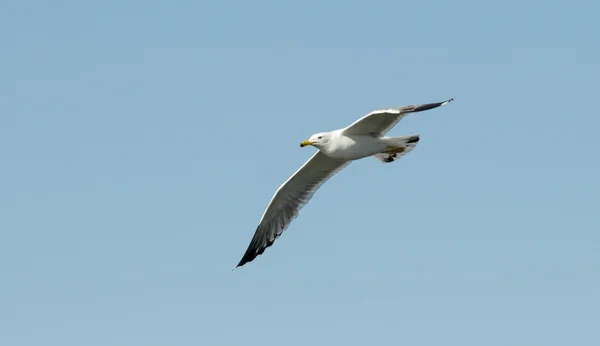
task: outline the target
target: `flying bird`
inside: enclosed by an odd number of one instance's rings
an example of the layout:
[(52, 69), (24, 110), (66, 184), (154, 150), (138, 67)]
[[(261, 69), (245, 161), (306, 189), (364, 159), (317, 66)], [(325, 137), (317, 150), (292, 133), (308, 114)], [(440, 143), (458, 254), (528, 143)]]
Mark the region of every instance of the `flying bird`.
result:
[(390, 130), (407, 114), (429, 110), (445, 105), (454, 99), (440, 102), (405, 106), (375, 110), (344, 128), (328, 132), (316, 133), (307, 140), (300, 143), (300, 147), (313, 146), (319, 149), (309, 160), (278, 188), (265, 210), (248, 248), (237, 266), (239, 267), (253, 260), (264, 252), (288, 227), (297, 216), (301, 208), (307, 203), (322, 184), (353, 161), (372, 156), (383, 163), (390, 163), (399, 159), (414, 149), (419, 141), (419, 134), (399, 137), (386, 137), (385, 134)]

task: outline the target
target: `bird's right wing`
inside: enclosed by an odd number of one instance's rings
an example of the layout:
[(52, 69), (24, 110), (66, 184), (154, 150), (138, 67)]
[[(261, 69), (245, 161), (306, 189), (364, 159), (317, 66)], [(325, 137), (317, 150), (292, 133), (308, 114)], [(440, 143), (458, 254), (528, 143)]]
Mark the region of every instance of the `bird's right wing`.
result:
[(346, 127), (343, 132), (344, 135), (371, 135), (376, 137), (380, 137), (384, 135), (390, 130), (406, 115), (410, 113), (419, 112), (439, 107), (453, 101), (453, 98), (446, 101), (426, 104), (412, 105), (393, 108), (375, 110)]
[(237, 266), (241, 266), (251, 261), (264, 252), (267, 247), (271, 246), (274, 242), (287, 228), (294, 218), (296, 218), (301, 208), (310, 200), (317, 189), (331, 177), (348, 165), (350, 161), (335, 160), (318, 151), (297, 171), (285, 182), (278, 189), (268, 205), (261, 219), (253, 237), (243, 257)]

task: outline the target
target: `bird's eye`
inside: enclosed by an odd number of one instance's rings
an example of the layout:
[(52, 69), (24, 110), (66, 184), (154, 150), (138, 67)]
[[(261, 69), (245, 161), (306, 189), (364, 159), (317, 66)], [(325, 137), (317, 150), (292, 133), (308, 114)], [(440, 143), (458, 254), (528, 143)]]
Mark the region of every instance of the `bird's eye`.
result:
[(322, 139), (322, 136), (319, 136), (318, 139)]

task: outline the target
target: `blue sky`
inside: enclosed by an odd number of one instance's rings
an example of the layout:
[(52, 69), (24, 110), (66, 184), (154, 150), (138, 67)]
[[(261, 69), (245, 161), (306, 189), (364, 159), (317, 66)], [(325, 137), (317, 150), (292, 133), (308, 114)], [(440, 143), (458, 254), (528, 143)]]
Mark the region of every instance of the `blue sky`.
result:
[[(600, 55), (598, 5), (590, 1), (552, 2), (409, 2), (153, 1), (33, 1), (4, 1), (0, 5), (0, 264), (0, 344), (13, 346), (202, 345), (545, 345), (598, 345), (600, 318), (600, 222), (598, 218), (600, 163), (598, 152)], [(402, 160), (385, 166), (370, 158), (352, 164), (325, 184), (281, 238), (255, 261), (234, 271), (274, 190), (314, 153), (314, 148), (299, 149), (298, 143), (314, 133), (343, 127), (376, 108), (440, 101), (452, 97), (456, 100), (446, 107), (406, 117), (389, 135), (422, 134), (419, 146)]]

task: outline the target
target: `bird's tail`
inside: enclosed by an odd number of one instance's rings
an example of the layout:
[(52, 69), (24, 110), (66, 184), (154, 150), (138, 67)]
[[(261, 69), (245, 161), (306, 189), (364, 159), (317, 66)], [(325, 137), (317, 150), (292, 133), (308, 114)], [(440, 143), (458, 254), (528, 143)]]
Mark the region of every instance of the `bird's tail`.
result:
[(384, 152), (373, 155), (378, 160), (383, 163), (390, 163), (395, 161), (399, 159), (414, 149), (419, 141), (419, 134), (412, 135), (399, 137), (383, 137), (382, 139), (388, 146), (388, 150), (384, 151)]

